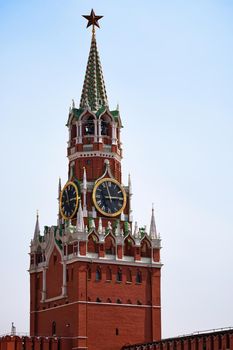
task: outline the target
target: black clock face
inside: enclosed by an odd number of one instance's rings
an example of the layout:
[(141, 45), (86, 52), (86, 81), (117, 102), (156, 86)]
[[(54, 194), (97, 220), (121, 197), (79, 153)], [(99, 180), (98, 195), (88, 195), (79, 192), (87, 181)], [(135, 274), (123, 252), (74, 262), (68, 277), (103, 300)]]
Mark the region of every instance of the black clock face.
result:
[(120, 214), (124, 210), (126, 203), (126, 196), (125, 191), (121, 185), (115, 180), (110, 178), (105, 178), (99, 181), (98, 181), (94, 188), (93, 193), (93, 201), (97, 210), (104, 215), (109, 216), (116, 216)]
[(73, 218), (77, 210), (79, 197), (78, 196), (78, 189), (74, 182), (69, 181), (64, 187), (61, 193), (60, 198), (60, 212), (63, 218), (65, 219), (69, 219)]

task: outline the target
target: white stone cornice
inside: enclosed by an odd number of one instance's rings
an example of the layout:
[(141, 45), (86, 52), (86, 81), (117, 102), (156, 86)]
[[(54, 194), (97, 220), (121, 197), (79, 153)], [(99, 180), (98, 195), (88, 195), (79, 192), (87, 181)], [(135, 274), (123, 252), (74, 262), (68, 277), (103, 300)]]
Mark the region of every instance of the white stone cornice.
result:
[(86, 151), (76, 152), (68, 156), (69, 161), (72, 161), (79, 158), (92, 157), (110, 158), (111, 158), (115, 159), (120, 162), (122, 158), (121, 156), (116, 153), (112, 152), (105, 152), (99, 151), (95, 150), (97, 151)]

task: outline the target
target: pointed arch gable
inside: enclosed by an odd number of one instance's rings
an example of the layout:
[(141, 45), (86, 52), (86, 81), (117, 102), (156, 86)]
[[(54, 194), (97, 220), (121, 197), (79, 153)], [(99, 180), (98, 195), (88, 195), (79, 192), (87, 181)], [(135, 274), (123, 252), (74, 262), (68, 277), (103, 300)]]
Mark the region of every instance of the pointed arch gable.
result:
[(143, 236), (145, 237), (141, 240), (141, 257), (146, 257), (150, 258), (151, 256), (151, 243), (148, 237), (147, 236)]
[(95, 120), (97, 120), (96, 116), (91, 110), (87, 109), (86, 109), (80, 116), (79, 120), (83, 122), (85, 121), (90, 117), (91, 117)]
[(106, 235), (105, 240), (105, 253), (108, 254), (115, 255), (116, 253), (116, 242), (115, 238), (112, 233), (113, 232), (110, 232)]
[(95, 232), (93, 231), (91, 231), (93, 232), (88, 235), (87, 250), (88, 253), (98, 253), (98, 247), (99, 239)]
[(134, 256), (134, 247), (135, 243), (134, 238), (130, 235), (132, 234), (129, 234), (125, 237), (124, 242), (124, 255), (127, 256)]

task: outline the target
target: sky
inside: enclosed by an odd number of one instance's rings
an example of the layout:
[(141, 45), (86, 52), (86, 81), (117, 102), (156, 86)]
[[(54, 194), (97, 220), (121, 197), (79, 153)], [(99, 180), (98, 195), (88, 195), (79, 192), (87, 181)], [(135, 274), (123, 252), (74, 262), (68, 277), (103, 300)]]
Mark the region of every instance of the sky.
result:
[(131, 176), (133, 189), (133, 216), (140, 226), (145, 225), (149, 227), (152, 202), (155, 206), (156, 224), (162, 238), (162, 332), (164, 338), (210, 329), (233, 326), (233, 272), (233, 212), (233, 32), (233, 4), (231, 0), (143, 0), (61, 0), (33, 1), (0, 0), (0, 151), (1, 167), (0, 178), (1, 190), (0, 213), (1, 226), (0, 285), (0, 335), (10, 331), (11, 322), (15, 323), (18, 332), (27, 333), (29, 329), (29, 246), (34, 230), (37, 209), (39, 210), (41, 226), (56, 224), (58, 207), (57, 190), (59, 175), (64, 185), (67, 179), (67, 163), (66, 152), (68, 132), (65, 126), (72, 99), (79, 103), (91, 38), (91, 33), (81, 15), (90, 13), (92, 7), (98, 15), (104, 15), (97, 33), (97, 40), (110, 107), (114, 109), (118, 103), (124, 127), (122, 135), (124, 153), (123, 166), (123, 181), (126, 185), (129, 172)]

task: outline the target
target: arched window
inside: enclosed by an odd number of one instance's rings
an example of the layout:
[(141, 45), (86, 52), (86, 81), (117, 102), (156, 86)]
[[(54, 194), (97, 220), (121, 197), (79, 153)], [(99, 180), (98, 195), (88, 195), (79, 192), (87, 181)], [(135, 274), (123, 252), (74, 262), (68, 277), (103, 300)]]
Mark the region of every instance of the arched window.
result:
[(118, 297), (117, 302), (118, 304), (122, 304), (121, 298), (120, 300)]
[(106, 274), (106, 279), (107, 281), (111, 281), (112, 279), (112, 271), (110, 267), (107, 267)]
[(127, 304), (132, 304), (132, 302), (129, 298), (127, 301)]
[(108, 254), (115, 255), (116, 251), (115, 245), (115, 241), (113, 237), (110, 235), (108, 235), (105, 240), (105, 253)]
[(121, 282), (122, 280), (122, 271), (119, 267), (117, 271), (116, 280), (117, 282)]
[(136, 279), (136, 283), (142, 283), (142, 276), (141, 271), (137, 270)]
[(112, 302), (110, 298), (108, 298), (107, 301), (107, 303), (111, 303)]
[(100, 303), (101, 301), (102, 300), (98, 297), (95, 299), (97, 300), (95, 301)]
[(128, 269), (127, 272), (127, 282), (132, 282), (132, 273), (130, 269)]
[(101, 279), (101, 271), (99, 267), (96, 269), (96, 281), (100, 281)]
[(106, 136), (108, 135), (108, 122), (104, 120), (101, 120), (101, 135)]
[(94, 118), (91, 116), (89, 116), (86, 120), (84, 124), (84, 135), (94, 135)]
[(140, 300), (137, 300), (137, 305), (142, 305), (142, 304)]
[(95, 234), (91, 234), (91, 236), (89, 236), (88, 240), (87, 249), (89, 253), (98, 253), (98, 239), (96, 235)]
[(56, 323), (54, 320), (52, 323), (52, 336), (56, 336)]
[(151, 246), (149, 241), (145, 238), (146, 239), (143, 239), (141, 246), (141, 257), (151, 257)]

